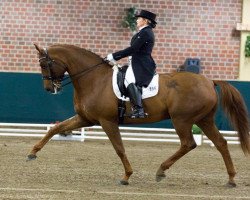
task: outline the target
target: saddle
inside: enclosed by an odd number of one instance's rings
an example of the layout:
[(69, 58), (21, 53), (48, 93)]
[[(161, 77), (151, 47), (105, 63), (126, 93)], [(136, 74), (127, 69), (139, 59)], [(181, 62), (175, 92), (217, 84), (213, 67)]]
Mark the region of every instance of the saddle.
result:
[[(113, 90), (115, 94), (118, 99), (118, 112), (119, 124), (123, 124), (124, 119), (126, 110), (126, 101), (129, 101), (129, 96), (126, 88), (124, 83), (125, 79), (126, 72), (128, 67), (127, 65), (121, 66), (123, 67), (114, 66), (113, 69), (114, 70), (112, 80)], [(159, 79), (159, 75), (157, 73), (153, 78), (151, 82), (148, 86), (147, 88), (142, 87), (142, 99), (145, 99), (157, 95), (159, 88), (159, 82), (158, 84)]]

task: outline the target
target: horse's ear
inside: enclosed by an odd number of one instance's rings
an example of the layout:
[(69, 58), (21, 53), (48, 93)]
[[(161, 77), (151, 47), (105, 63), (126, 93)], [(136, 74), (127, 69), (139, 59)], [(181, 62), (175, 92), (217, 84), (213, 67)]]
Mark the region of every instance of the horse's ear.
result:
[(34, 45), (38, 52), (42, 54), (44, 52), (43, 48), (39, 47), (38, 44), (34, 43)]

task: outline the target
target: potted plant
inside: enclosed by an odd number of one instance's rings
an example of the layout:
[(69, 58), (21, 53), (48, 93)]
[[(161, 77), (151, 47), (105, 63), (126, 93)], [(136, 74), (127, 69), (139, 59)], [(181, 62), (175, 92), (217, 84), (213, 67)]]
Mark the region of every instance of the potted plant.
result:
[(202, 143), (202, 131), (195, 123), (192, 127), (192, 131), (195, 141), (197, 145), (201, 145)]
[(126, 15), (123, 20), (122, 22), (122, 26), (126, 28), (129, 28), (132, 32), (136, 31), (136, 20), (135, 16), (136, 12), (136, 8), (135, 7), (131, 7), (131, 8), (126, 9)]
[(248, 36), (247, 37), (245, 45), (245, 57), (249, 58), (250, 56), (250, 35)]

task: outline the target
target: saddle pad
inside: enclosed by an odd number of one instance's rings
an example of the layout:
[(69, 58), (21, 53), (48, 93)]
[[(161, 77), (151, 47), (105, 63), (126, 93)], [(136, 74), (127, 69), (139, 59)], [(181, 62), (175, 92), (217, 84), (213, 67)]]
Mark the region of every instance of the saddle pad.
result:
[[(142, 95), (142, 99), (145, 99), (157, 95), (159, 88), (159, 83), (158, 85), (159, 80), (159, 76), (157, 73), (153, 78), (151, 82), (150, 83), (147, 88), (143, 87), (142, 90), (143, 90)], [(128, 96), (126, 99), (124, 96), (121, 96), (121, 93), (118, 87), (117, 82), (117, 77), (118, 69), (117, 67), (113, 67), (113, 75), (112, 80), (113, 90), (118, 99), (125, 101), (129, 101), (129, 100)]]

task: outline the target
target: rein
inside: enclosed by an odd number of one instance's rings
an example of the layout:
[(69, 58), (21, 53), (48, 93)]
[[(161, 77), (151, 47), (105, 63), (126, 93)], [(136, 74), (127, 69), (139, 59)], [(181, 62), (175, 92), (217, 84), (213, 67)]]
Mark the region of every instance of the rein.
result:
[(63, 78), (62, 81), (64, 81), (70, 78), (72, 79), (66, 83), (62, 84), (61, 87), (63, 87), (70, 84), (71, 82), (72, 84), (72, 81), (82, 76), (83, 76), (88, 73), (92, 71), (99, 66), (104, 63), (106, 63), (104, 59), (101, 60), (103, 61), (86, 69), (79, 73), (75, 74), (74, 75)]

